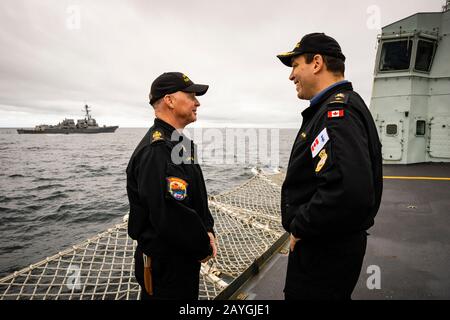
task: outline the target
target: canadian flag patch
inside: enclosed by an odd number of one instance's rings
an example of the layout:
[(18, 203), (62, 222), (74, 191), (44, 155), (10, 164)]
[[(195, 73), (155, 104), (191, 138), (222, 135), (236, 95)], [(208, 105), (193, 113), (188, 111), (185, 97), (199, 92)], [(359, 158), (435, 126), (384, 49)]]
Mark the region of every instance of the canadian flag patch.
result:
[(326, 144), (330, 139), (328, 135), (327, 129), (325, 128), (316, 138), (312, 144), (311, 147), (312, 158), (315, 158), (324, 147)]
[(344, 117), (345, 111), (341, 109), (342, 110), (338, 110), (330, 111), (328, 113), (328, 118), (340, 118)]

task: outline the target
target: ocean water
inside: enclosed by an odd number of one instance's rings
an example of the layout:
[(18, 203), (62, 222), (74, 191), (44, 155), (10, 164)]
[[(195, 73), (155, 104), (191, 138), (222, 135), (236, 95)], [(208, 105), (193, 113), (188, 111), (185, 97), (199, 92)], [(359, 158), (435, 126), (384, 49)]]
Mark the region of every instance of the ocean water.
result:
[[(0, 278), (28, 266), (95, 235), (120, 222), (129, 209), (126, 191), (126, 177), (125, 170), (132, 152), (148, 129), (120, 128), (114, 134), (77, 135), (18, 135), (15, 129), (0, 129)], [(225, 149), (227, 134), (238, 136), (242, 134), (242, 129), (204, 129), (193, 133), (194, 139), (199, 132), (204, 141), (200, 139), (199, 149), (202, 153), (202, 166), (208, 191), (212, 195), (230, 189), (251, 177), (253, 168), (258, 166), (268, 171), (275, 169), (273, 162), (262, 161), (256, 157), (264, 143), (271, 151), (273, 129), (249, 129), (259, 137), (257, 143), (236, 144), (234, 149)], [(285, 170), (297, 129), (280, 129), (275, 132), (279, 148), (275, 155), (278, 159), (280, 168)], [(245, 148), (245, 157), (241, 158), (235, 156), (239, 148)], [(223, 139), (209, 139), (215, 134), (216, 138), (222, 134)], [(265, 134), (270, 138), (265, 142)]]

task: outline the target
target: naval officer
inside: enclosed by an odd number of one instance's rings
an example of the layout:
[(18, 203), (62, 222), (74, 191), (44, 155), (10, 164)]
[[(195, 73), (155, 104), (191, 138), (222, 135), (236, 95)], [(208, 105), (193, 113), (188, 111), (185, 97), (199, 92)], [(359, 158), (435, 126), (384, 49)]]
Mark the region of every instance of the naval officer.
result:
[(382, 167), (381, 146), (377, 130), (370, 112), (362, 99), (353, 89), (352, 83), (344, 79), (345, 57), (337, 41), (323, 33), (313, 33), (303, 37), (293, 50), (278, 56), (282, 63), (292, 69), (289, 79), (295, 84), (298, 98), (310, 101), (310, 106), (302, 113), (303, 121), (293, 147), (282, 191), (281, 209), (283, 228), (290, 233), (290, 249), (284, 293), (286, 300), (309, 299), (344, 300), (350, 299), (360, 274), (367, 243), (367, 231), (374, 223), (374, 218), (379, 208), (382, 194)]
[(206, 262), (217, 253), (214, 230), (214, 222), (208, 206), (207, 193), (201, 168), (196, 160), (195, 144), (182, 133), (183, 128), (197, 119), (197, 110), (200, 105), (197, 97), (207, 93), (208, 85), (195, 84), (184, 74), (177, 72), (169, 72), (161, 75), (151, 84), (150, 103), (154, 109), (156, 118), (153, 125), (136, 148), (130, 159), (127, 169), (127, 190), (130, 206), (128, 233), (138, 243), (135, 255), (135, 276), (142, 289), (141, 294), (142, 299), (198, 299), (200, 263)]

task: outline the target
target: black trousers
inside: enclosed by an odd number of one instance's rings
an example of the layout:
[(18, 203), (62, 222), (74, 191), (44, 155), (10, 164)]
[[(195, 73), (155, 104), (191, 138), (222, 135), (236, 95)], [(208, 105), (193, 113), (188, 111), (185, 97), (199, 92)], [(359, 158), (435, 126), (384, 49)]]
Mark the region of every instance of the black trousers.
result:
[(293, 252), (291, 252), (289, 256), (287, 272), (286, 276), (285, 295), (285, 300), (349, 300), (359, 278), (365, 254), (367, 242), (367, 232), (363, 232), (349, 236), (315, 240), (300, 240), (296, 245)]
[(200, 263), (193, 258), (188, 256), (152, 256), (152, 268), (153, 296), (150, 296), (145, 292), (143, 271), (144, 273), (142, 252), (138, 245), (135, 255), (135, 276), (141, 288), (141, 300), (198, 300), (199, 290), (199, 285)]

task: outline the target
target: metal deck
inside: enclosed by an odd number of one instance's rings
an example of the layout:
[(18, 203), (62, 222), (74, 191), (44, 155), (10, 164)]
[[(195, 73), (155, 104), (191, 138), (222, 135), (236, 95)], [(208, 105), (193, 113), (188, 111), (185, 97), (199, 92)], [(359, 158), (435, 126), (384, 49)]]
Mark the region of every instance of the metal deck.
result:
[[(360, 277), (352, 298), (358, 300), (379, 299), (383, 300), (412, 299), (450, 299), (450, 163), (445, 164), (391, 165), (384, 167), (384, 187), (382, 203), (373, 228), (369, 230), (368, 247)], [(275, 300), (284, 299), (283, 289), (285, 280), (287, 255), (277, 252), (265, 265), (258, 274), (238, 290), (234, 298), (241, 292), (246, 299), (265, 300)], [(366, 282), (373, 273), (368, 273), (368, 266), (379, 266), (381, 273), (381, 289), (368, 290)], [(427, 178), (440, 178), (443, 180), (431, 180)]]

